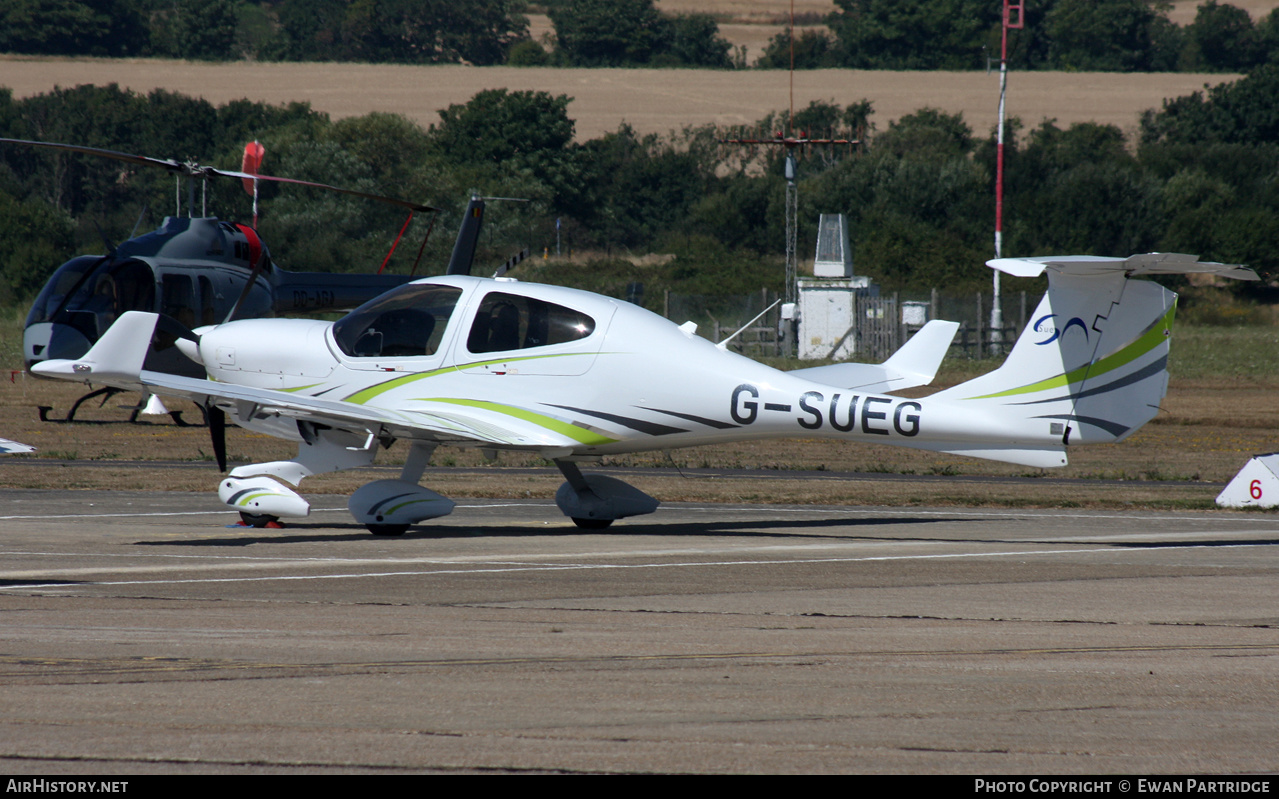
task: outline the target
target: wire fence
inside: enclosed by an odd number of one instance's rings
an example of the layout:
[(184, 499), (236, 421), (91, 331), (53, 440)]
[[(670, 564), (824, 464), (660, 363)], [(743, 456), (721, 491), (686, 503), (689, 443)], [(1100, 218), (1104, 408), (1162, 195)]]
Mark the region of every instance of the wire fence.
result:
[[(835, 335), (839, 342), (851, 341), (857, 361), (878, 362), (885, 360), (929, 320), (940, 319), (958, 322), (960, 327), (951, 346), (949, 357), (976, 359), (1005, 355), (1026, 325), (1033, 306), (1027, 292), (1012, 292), (1001, 296), (1002, 326), (991, 327), (991, 294), (982, 292), (959, 294), (934, 290), (926, 294), (857, 295), (850, 328)], [(744, 295), (695, 295), (666, 292), (663, 298), (662, 314), (679, 325), (689, 321), (698, 324), (697, 334), (717, 343), (732, 336), (727, 348), (754, 358), (793, 356), (796, 352), (796, 338), (803, 333), (803, 321), (796, 324), (783, 319), (777, 293), (765, 290)]]

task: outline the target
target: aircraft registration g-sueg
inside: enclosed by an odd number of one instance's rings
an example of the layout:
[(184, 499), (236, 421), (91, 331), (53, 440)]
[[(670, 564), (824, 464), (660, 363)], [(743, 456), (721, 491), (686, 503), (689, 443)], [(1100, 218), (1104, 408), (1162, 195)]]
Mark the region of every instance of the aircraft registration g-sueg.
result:
[(1123, 440), (1155, 415), (1167, 388), (1169, 341), (1177, 295), (1140, 275), (1201, 272), (1255, 281), (1255, 272), (1238, 266), (1200, 262), (1193, 255), (1151, 254), (1121, 258), (1077, 256), (993, 260), (989, 266), (1020, 277), (1048, 274), (1049, 289), (1001, 368), (919, 400), (893, 396), (894, 391), (930, 383), (953, 337), (957, 324), (933, 320), (883, 364), (845, 363), (783, 372), (752, 361), (635, 305), (569, 288), (459, 275), (423, 279), (388, 291), (335, 322), (295, 319), (246, 319), (185, 332), (177, 346), (206, 370), (208, 380), (143, 370), (143, 360), (162, 317), (137, 310), (122, 315), (83, 358), (44, 361), (31, 369), (40, 375), (191, 399), (207, 409), (220, 466), (225, 470), (224, 421), (299, 443), (293, 460), (241, 466), (220, 481), (219, 497), (251, 523), (308, 514), (309, 503), (294, 490), (305, 476), (369, 465), (378, 450), (402, 439), (410, 445), (401, 476), (367, 483), (349, 498), (351, 515), (377, 535), (399, 535), (410, 525), (452, 512), (454, 502), (417, 484), (437, 445), (535, 452), (555, 462), (567, 479), (555, 496), (559, 509), (583, 528), (604, 528), (617, 519), (653, 512), (659, 501), (616, 478), (580, 472), (580, 465), (608, 455), (773, 437), (818, 436), (895, 445), (1040, 467), (1065, 466), (1068, 447)]

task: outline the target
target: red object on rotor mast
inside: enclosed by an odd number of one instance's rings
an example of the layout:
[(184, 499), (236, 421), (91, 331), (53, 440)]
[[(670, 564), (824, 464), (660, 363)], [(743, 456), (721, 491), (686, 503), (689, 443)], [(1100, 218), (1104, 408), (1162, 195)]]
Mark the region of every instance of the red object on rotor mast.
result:
[[(258, 141), (252, 141), (245, 146), (242, 162), (241, 171), (254, 175), (258, 175), (265, 153), (265, 149)], [(251, 196), (255, 194), (256, 180), (245, 178), (241, 180), (245, 190)]]
[[(265, 153), (264, 147), (257, 140), (246, 144), (242, 160), (241, 172), (256, 176), (259, 172)], [(257, 206), (258, 194), (257, 189), (259, 181), (255, 178), (242, 178), (242, 184), (246, 192), (253, 197), (253, 226), (255, 230), (258, 225), (258, 210)]]

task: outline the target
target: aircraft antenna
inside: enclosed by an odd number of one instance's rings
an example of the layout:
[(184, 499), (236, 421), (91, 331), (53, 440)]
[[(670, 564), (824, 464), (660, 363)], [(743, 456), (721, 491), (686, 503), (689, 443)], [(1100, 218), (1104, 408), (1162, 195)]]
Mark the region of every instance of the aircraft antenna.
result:
[(138, 228), (139, 228), (144, 220), (148, 210), (148, 206), (144, 204), (137, 220), (128, 238), (132, 239), (136, 236)]
[(785, 278), (784, 301), (788, 304), (796, 303), (798, 295), (798, 257), (797, 242), (798, 220), (797, 152), (810, 145), (847, 145), (851, 147), (861, 143), (856, 139), (833, 138), (819, 139), (809, 138), (806, 131), (800, 131), (797, 136), (793, 128), (794, 115), (794, 0), (791, 0), (788, 31), (790, 39), (789, 110), (784, 131), (778, 131), (771, 139), (753, 138), (720, 139), (719, 144), (777, 146), (784, 147), (786, 151), (784, 173), (787, 182), (785, 210), (786, 237), (785, 246)]

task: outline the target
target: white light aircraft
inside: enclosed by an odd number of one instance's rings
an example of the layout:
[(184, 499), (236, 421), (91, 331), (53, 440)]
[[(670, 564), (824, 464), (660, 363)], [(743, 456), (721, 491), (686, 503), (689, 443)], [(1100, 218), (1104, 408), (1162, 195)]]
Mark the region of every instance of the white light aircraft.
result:
[(417, 484), (437, 445), (537, 452), (556, 463), (566, 478), (555, 498), (560, 509), (583, 528), (604, 528), (617, 519), (653, 512), (659, 501), (615, 478), (581, 472), (578, 464), (609, 455), (770, 437), (817, 436), (882, 443), (1041, 467), (1063, 466), (1069, 446), (1123, 440), (1155, 415), (1167, 388), (1167, 361), (1176, 294), (1136, 275), (1204, 272), (1255, 281), (1252, 270), (1169, 253), (1119, 258), (1076, 256), (991, 260), (992, 267), (1017, 276), (1048, 275), (1049, 289), (1003, 365), (988, 374), (921, 399), (895, 397), (890, 392), (931, 382), (958, 325), (932, 321), (882, 365), (847, 363), (783, 372), (742, 357), (695, 335), (695, 324), (679, 326), (632, 304), (573, 289), (461, 275), (428, 278), (391, 290), (334, 323), (296, 319), (248, 319), (186, 332), (178, 346), (206, 369), (208, 380), (143, 371), (143, 357), (162, 317), (146, 312), (126, 312), (81, 359), (45, 361), (32, 368), (37, 374), (195, 400), (208, 409), (219, 465), (225, 470), (224, 413), (242, 427), (299, 442), (295, 459), (237, 467), (220, 483), (219, 497), (253, 524), (308, 513), (308, 502), (294, 490), (306, 476), (369, 465), (378, 450), (402, 439), (410, 446), (400, 478), (372, 481), (349, 497), (351, 515), (377, 535), (399, 535), (410, 525), (452, 512), (454, 502)]

